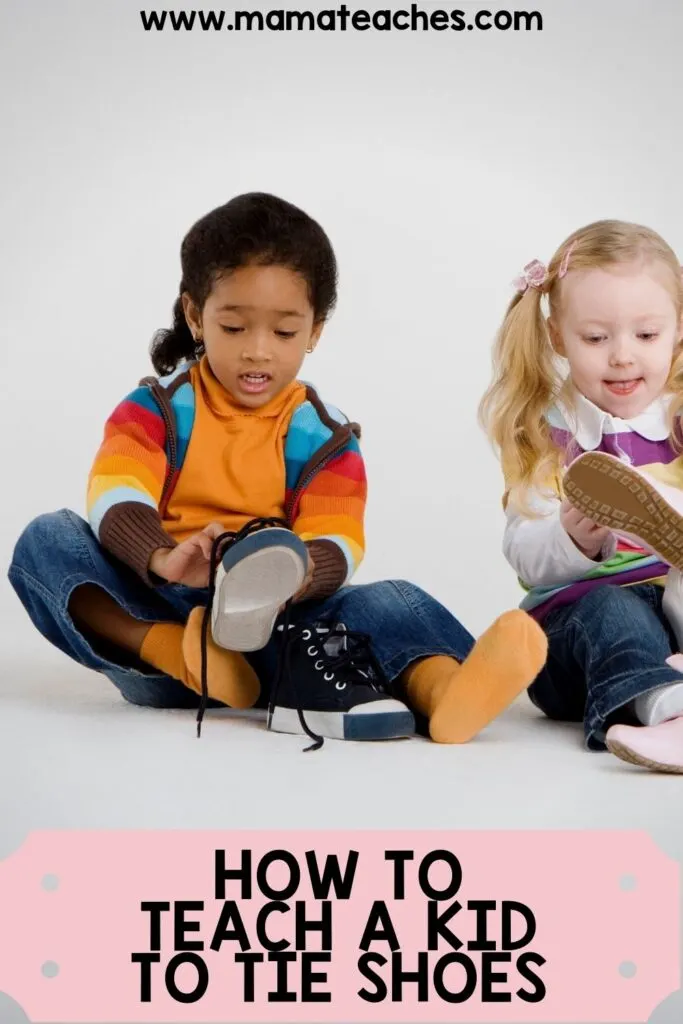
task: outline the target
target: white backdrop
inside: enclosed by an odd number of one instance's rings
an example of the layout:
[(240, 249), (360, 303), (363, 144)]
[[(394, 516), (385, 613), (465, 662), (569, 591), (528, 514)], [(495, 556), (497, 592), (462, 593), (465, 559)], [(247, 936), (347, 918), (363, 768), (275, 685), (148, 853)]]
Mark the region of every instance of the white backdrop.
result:
[[(477, 634), (523, 595), (503, 556), (500, 470), (476, 422), (477, 403), (489, 379), (491, 343), (518, 272), (532, 258), (546, 259), (569, 232), (594, 219), (620, 216), (658, 228), (683, 257), (680, 52), (683, 29), (682, 0), (516, 0), (543, 13), (543, 33), (144, 33), (138, 12), (156, 0), (0, 0), (0, 496), (0, 675), (3, 685), (0, 748), (0, 856), (4, 856), (36, 828), (180, 828), (643, 829), (679, 861), (683, 853), (679, 780), (651, 775), (582, 751), (580, 729), (543, 721), (522, 701), (477, 742), (453, 749), (420, 742), (384, 746), (328, 743), (313, 767), (297, 738), (268, 733), (247, 721), (231, 722), (230, 738), (213, 715), (197, 744), (191, 713), (145, 714), (49, 647), (32, 628), (4, 574), (16, 539), (32, 516), (67, 505), (83, 513), (86, 477), (109, 411), (150, 368), (147, 351), (154, 330), (168, 324), (178, 285), (180, 239), (198, 217), (243, 190), (270, 190), (307, 209), (329, 232), (341, 264), (339, 307), (305, 373), (323, 395), (362, 423), (369, 476), (368, 555), (357, 580), (408, 577), (434, 593)], [(675, 997), (653, 1013), (652, 1024), (681, 1022), (681, 1000)], [(25, 1013), (0, 992), (0, 1019), (20, 1023)], [(237, 6), (268, 9), (283, 1), (238, 0)], [(333, 5), (296, 0), (299, 9)], [(624, 872), (634, 872), (626, 843)]]
[[(0, 560), (6, 567), (18, 532), (35, 514), (65, 505), (83, 512), (86, 476), (110, 408), (150, 369), (146, 352), (154, 329), (167, 324), (179, 283), (179, 241), (197, 217), (243, 190), (270, 190), (303, 207), (327, 229), (340, 260), (340, 305), (304, 375), (362, 426), (369, 474), (368, 553), (358, 581), (397, 576), (412, 579), (442, 599), (476, 634), (522, 594), (501, 553), (501, 482), (498, 466), (476, 423), (476, 406), (488, 379), (491, 342), (519, 269), (534, 257), (546, 259), (570, 230), (599, 217), (619, 217), (647, 222), (683, 253), (679, 66), (683, 8), (679, 0), (539, 3), (546, 24), (543, 33), (276, 33), (145, 32), (131, 0), (4, 2), (0, 3), (1, 206), (2, 476)], [(0, 608), (4, 654), (39, 657), (46, 652), (2, 574)]]

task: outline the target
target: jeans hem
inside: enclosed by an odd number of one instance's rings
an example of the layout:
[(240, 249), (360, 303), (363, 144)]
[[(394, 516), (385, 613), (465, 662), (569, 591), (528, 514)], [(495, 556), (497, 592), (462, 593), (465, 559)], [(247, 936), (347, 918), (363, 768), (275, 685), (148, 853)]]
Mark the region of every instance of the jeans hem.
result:
[[(423, 594), (410, 584), (402, 585), (401, 581), (391, 580), (391, 585), (401, 597), (409, 609), (420, 621), (429, 634), (434, 635), (433, 625), (429, 617), (424, 614), (424, 601), (416, 598), (416, 593)], [(468, 648), (456, 651), (452, 648), (435, 641), (434, 648), (434, 653), (443, 654), (454, 657), (461, 662), (465, 660), (475, 645), (475, 638), (470, 638), (471, 642)], [(456, 620), (461, 630), (465, 633), (467, 632), (460, 622)], [(435, 599), (429, 598), (429, 602)]]
[(38, 580), (20, 565), (13, 565), (8, 575), (18, 574), (28, 581), (31, 586), (40, 592), (42, 598), (51, 609), (55, 619), (61, 619), (76, 644), (68, 656), (83, 666), (104, 674), (111, 672), (124, 672), (134, 680), (145, 680), (166, 679), (166, 674), (157, 672), (146, 673), (127, 665), (109, 661), (96, 653), (74, 621), (69, 611), (69, 603), (72, 595), (79, 586), (90, 585), (99, 587), (121, 608), (137, 621), (154, 623), (161, 620), (134, 614), (102, 581), (85, 577), (79, 573), (65, 578), (60, 586), (58, 599)]
[(405, 650), (394, 656), (383, 666), (385, 672), (390, 681), (394, 681), (415, 661), (434, 656), (444, 656), (452, 658), (460, 664), (464, 659), (451, 648), (436, 645), (432, 647), (422, 647)]

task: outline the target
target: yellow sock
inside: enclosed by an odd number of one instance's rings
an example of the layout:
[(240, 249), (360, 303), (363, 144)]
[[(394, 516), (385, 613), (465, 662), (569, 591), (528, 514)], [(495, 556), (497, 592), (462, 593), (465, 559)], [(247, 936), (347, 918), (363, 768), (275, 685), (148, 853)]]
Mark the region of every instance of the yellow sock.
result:
[(185, 627), (175, 623), (162, 623), (153, 624), (144, 638), (140, 651), (140, 658), (144, 661), (168, 675), (183, 682), (187, 686), (187, 672), (182, 647)]
[(430, 737), (439, 743), (464, 743), (471, 739), (493, 720), (522, 692), (531, 684), (544, 665), (547, 654), (547, 638), (536, 622), (525, 611), (513, 610), (502, 615), (480, 638), (466, 660), (461, 665), (453, 658), (441, 656), (428, 657), (408, 667), (402, 676), (409, 700), (417, 711), (428, 718)]
[[(152, 625), (141, 646), (140, 656), (144, 661), (182, 682), (196, 693), (201, 694), (201, 634), (204, 609), (198, 607), (192, 611), (185, 626), (172, 623), (160, 623)], [(207, 639), (207, 680), (209, 696), (232, 708), (248, 708), (254, 705), (260, 693), (260, 685), (257, 675), (245, 657), (239, 653), (227, 651), (215, 644), (209, 627)]]

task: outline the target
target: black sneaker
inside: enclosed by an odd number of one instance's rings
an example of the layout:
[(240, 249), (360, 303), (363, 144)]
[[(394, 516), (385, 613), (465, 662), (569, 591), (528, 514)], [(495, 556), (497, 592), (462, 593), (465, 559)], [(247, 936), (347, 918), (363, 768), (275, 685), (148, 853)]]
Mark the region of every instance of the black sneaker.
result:
[(315, 741), (311, 749), (322, 747), (324, 737), (349, 740), (380, 740), (412, 736), (415, 731), (414, 716), (406, 706), (391, 695), (390, 686), (372, 652), (369, 635), (347, 631), (342, 623), (329, 627), (319, 623), (311, 626), (277, 626), (283, 635), (279, 667), (271, 698), (268, 715), (268, 728), (274, 731), (307, 735)]

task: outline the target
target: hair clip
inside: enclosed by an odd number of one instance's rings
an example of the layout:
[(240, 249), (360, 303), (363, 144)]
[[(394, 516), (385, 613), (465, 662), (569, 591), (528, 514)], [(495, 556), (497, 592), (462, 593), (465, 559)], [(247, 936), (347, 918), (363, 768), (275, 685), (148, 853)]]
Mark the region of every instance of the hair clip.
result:
[(568, 248), (564, 256), (558, 271), (558, 278), (561, 279), (565, 276), (568, 271), (569, 261), (572, 253), (577, 243), (576, 239)]
[(525, 266), (523, 272), (513, 283), (516, 290), (522, 293), (526, 292), (529, 287), (540, 290), (547, 278), (548, 274), (547, 266), (538, 260), (533, 260)]

